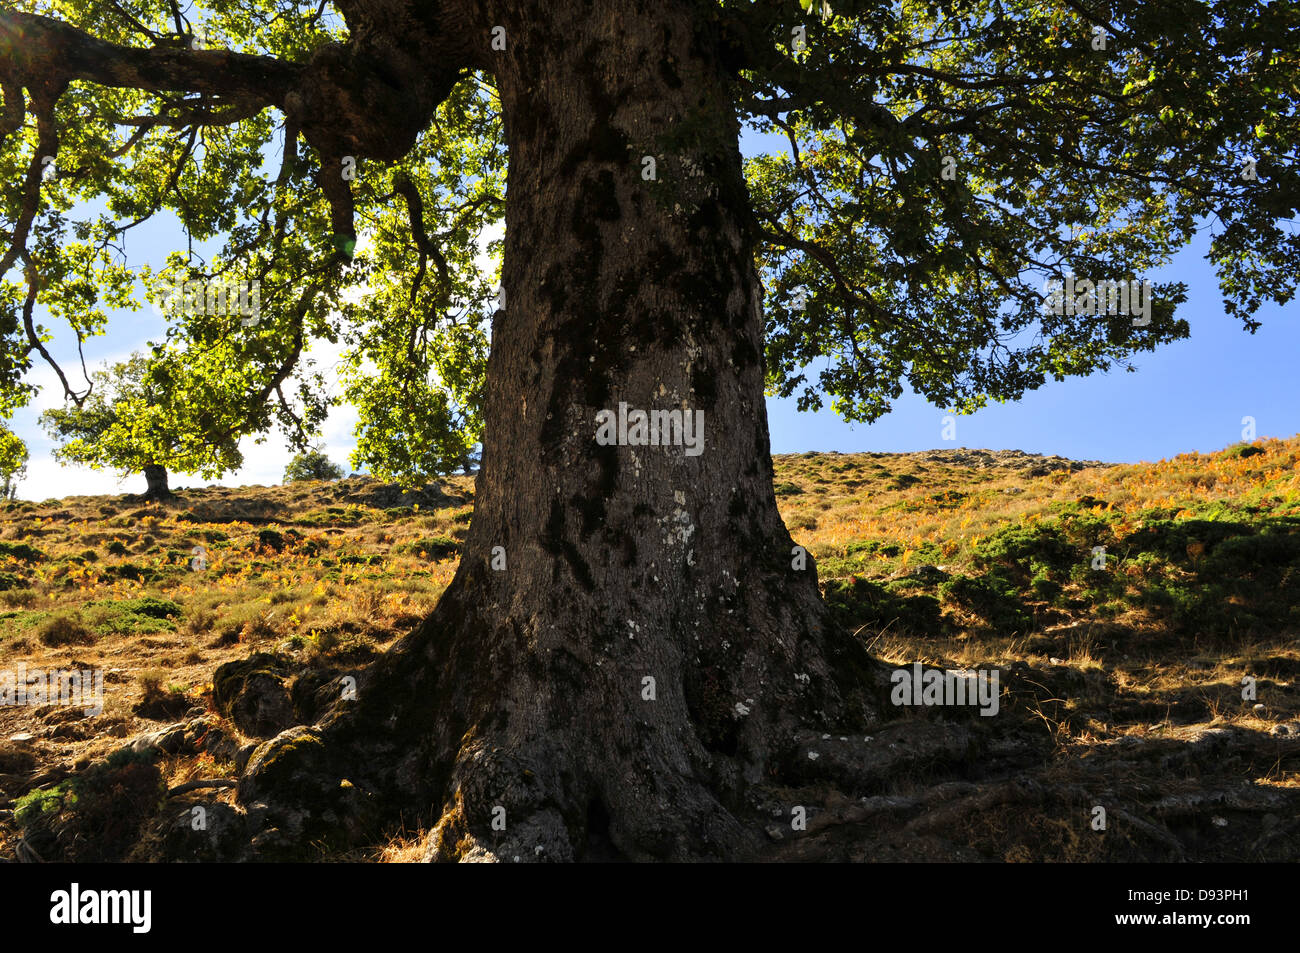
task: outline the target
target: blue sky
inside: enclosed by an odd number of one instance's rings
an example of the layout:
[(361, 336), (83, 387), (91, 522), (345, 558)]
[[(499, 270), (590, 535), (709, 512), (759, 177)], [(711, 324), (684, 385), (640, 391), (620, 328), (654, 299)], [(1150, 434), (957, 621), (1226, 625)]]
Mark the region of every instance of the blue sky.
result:
[[(768, 401), (773, 452), (830, 451), (911, 451), (945, 447), (1011, 449), (1112, 462), (1155, 460), (1190, 451), (1213, 452), (1243, 439), (1243, 417), (1253, 417), (1257, 436), (1289, 437), (1300, 431), (1300, 401), (1295, 392), (1295, 363), (1300, 354), (1299, 303), (1261, 310), (1262, 328), (1252, 336), (1224, 314), (1214, 271), (1204, 259), (1209, 235), (1202, 235), (1165, 269), (1142, 277), (1188, 284), (1187, 301), (1177, 311), (1191, 325), (1191, 338), (1133, 358), (1137, 373), (1118, 371), (1048, 384), (1013, 404), (992, 405), (973, 415), (957, 418), (955, 440), (942, 439), (944, 410), (906, 392), (889, 415), (870, 425), (845, 423), (828, 408), (816, 413), (798, 413), (794, 399)], [(143, 491), (143, 478), (61, 465), (51, 459), (53, 445), (36, 421), (40, 411), (61, 401), (52, 373), (40, 362), (30, 379), (43, 388), (30, 407), (15, 415), (12, 428), (27, 441), (31, 454), (27, 478), (19, 485), (19, 496), (27, 499)], [(87, 365), (123, 358), (163, 332), (162, 318), (147, 309), (113, 314), (108, 335), (88, 342)], [(216, 482), (232, 486), (278, 483), (290, 456), (277, 433), (261, 446), (245, 441), (245, 467)], [(181, 231), (161, 218), (132, 231), (128, 247), (129, 265), (160, 265), (170, 249), (184, 247)], [(329, 456), (347, 466), (355, 417), (349, 408), (338, 408), (327, 423), (322, 443)], [(75, 359), (74, 342), (56, 326), (54, 352), (69, 370)], [(209, 482), (176, 474), (172, 487)], [(312, 355), (327, 368), (336, 355), (318, 352)], [(746, 136), (747, 152), (757, 146), (757, 137)]]
[(1257, 436), (1290, 437), (1300, 431), (1300, 397), (1296, 389), (1296, 362), (1300, 354), (1300, 302), (1260, 310), (1263, 326), (1253, 336), (1225, 314), (1214, 270), (1204, 258), (1210, 237), (1202, 235), (1167, 267), (1148, 276), (1154, 281), (1183, 281), (1188, 287), (1187, 300), (1176, 313), (1190, 323), (1191, 338), (1133, 358), (1136, 374), (1119, 370), (1058, 383), (1053, 381), (1015, 403), (991, 405), (975, 414), (956, 419), (956, 440), (946, 441), (941, 437), (944, 411), (911, 394), (904, 394), (890, 414), (870, 425), (847, 425), (828, 409), (814, 414), (799, 414), (793, 400), (768, 400), (773, 453), (809, 450), (871, 451), (909, 451), (956, 446), (1009, 449), (1112, 462), (1152, 461), (1191, 451), (1213, 452), (1243, 439), (1243, 417), (1254, 417)]

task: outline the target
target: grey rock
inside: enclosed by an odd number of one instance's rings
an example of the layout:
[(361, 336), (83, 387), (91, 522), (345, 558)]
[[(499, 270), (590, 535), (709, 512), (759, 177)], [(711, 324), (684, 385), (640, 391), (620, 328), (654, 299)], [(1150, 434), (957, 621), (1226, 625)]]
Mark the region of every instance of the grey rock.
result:
[(134, 753), (179, 754), (186, 745), (187, 723), (179, 722), (160, 729), (137, 736), (124, 747)]
[(231, 719), (239, 730), (250, 736), (262, 738), (272, 737), (296, 723), (286, 681), (288, 669), (284, 659), (265, 653), (258, 653), (247, 659), (220, 665), (213, 676), (213, 701), (219, 711)]

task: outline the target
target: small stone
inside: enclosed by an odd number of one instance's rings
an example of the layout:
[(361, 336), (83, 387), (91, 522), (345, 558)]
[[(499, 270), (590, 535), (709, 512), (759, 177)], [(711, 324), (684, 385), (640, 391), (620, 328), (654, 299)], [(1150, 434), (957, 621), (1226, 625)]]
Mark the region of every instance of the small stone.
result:
[(1212, 823), (1217, 827), (1224, 827), (1228, 826), (1228, 821), (1222, 817), (1216, 816), (1212, 818)]
[(809, 751), (808, 756), (809, 760), (816, 760), (819, 756), (818, 752)]

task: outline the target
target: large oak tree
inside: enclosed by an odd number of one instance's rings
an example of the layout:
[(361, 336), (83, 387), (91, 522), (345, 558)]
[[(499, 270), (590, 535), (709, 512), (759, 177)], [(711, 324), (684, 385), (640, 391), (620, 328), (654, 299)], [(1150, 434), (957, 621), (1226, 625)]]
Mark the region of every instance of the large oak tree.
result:
[[(808, 9), (794, 0), (321, 0), (213, 0), (182, 9), (176, 0), (25, 0), (0, 12), (0, 176), (5, 182), (2, 311), (6, 410), (22, 400), (22, 373), (49, 336), (32, 321), (38, 298), (82, 336), (102, 331), (97, 294), (123, 295), (122, 237), (136, 220), (170, 208), (193, 238), (227, 238), (216, 259), (179, 256), (187, 277), (259, 279), (264, 319), (251, 329), (201, 314), (178, 318), (153, 353), (179, 394), (207, 403), (213, 433), (227, 436), (280, 399), (312, 339), (345, 340), (354, 402), (376, 459), (439, 454), (426, 444), (477, 405), (489, 312), (491, 346), (481, 391), (484, 433), (473, 520), (459, 570), (431, 618), (362, 677), (356, 699), (258, 749), (239, 787), (266, 852), (349, 830), (360, 836), (399, 811), (427, 817), (435, 858), (738, 857), (758, 844), (752, 792), (760, 785), (817, 771), (797, 745), (801, 730), (860, 730), (881, 716), (878, 672), (857, 640), (829, 624), (813, 567), (782, 525), (773, 494), (764, 390), (870, 421), (908, 386), (938, 404), (968, 410), (1072, 375), (1091, 374), (1186, 334), (1180, 284), (1156, 285), (1151, 319), (1042, 306), (1045, 279), (1140, 280), (1206, 227), (1228, 310), (1252, 330), (1260, 303), (1290, 300), (1300, 259), (1296, 157), (1300, 7), (1235, 0), (845, 2)], [(628, 408), (703, 411), (703, 451), (598, 442), (597, 414)], [(475, 266), (478, 239), (504, 214), (501, 298)], [(745, 162), (738, 141), (746, 122), (782, 145)], [(80, 224), (66, 218), (74, 202), (94, 200), (106, 211)]]

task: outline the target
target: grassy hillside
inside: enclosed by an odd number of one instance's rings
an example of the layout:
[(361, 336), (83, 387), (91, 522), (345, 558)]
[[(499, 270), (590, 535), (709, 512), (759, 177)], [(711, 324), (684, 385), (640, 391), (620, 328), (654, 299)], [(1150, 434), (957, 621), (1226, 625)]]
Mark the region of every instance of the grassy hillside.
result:
[[(1001, 668), (1006, 708), (997, 726), (958, 727), (967, 746), (896, 764), (874, 789), (773, 791), (773, 805), (797, 796), (813, 807), (808, 839), (773, 838), (775, 856), (967, 856), (999, 859), (1296, 858), (1300, 793), (1300, 469), (1300, 437), (1132, 466), (1086, 464), (1007, 451), (946, 450), (912, 454), (801, 454), (775, 458), (775, 488), (790, 533), (811, 553), (838, 624), (889, 663)], [(187, 489), (168, 505), (143, 505), (126, 497), (84, 497), (0, 505), (0, 668), (104, 668), (106, 708), (98, 718), (57, 707), (0, 707), (0, 852), (67, 854), (68, 829), (110, 822), (92, 813), (93, 786), (69, 799), (76, 773), (122, 747), (124, 739), (177, 722), (201, 723), (222, 739), (155, 759), (161, 783), (173, 792), (188, 780), (233, 778), (257, 742), (213, 704), (216, 666), (262, 652), (276, 656), (275, 676), (296, 687), (361, 665), (425, 616), (449, 581), (473, 509), (473, 479), (461, 476), (414, 494), (363, 479), (279, 487)], [(1088, 801), (1111, 796), (1125, 835), (1089, 837)], [(421, 831), (393, 832), (368, 855), (398, 860), (417, 852)], [(941, 811), (929, 795), (944, 783), (974, 785)], [(905, 847), (890, 848), (869, 831), (892, 826), (910, 831)], [(910, 709), (886, 713), (906, 721), (950, 716)], [(139, 796), (146, 802), (162, 797), (151, 773)], [(159, 827), (140, 849), (157, 852), (167, 833)], [(230, 802), (229, 789), (204, 791), (205, 803)], [(1242, 700), (1244, 676), (1256, 679), (1257, 700)], [(1022, 795), (1030, 777), (1041, 789), (1028, 809)]]

